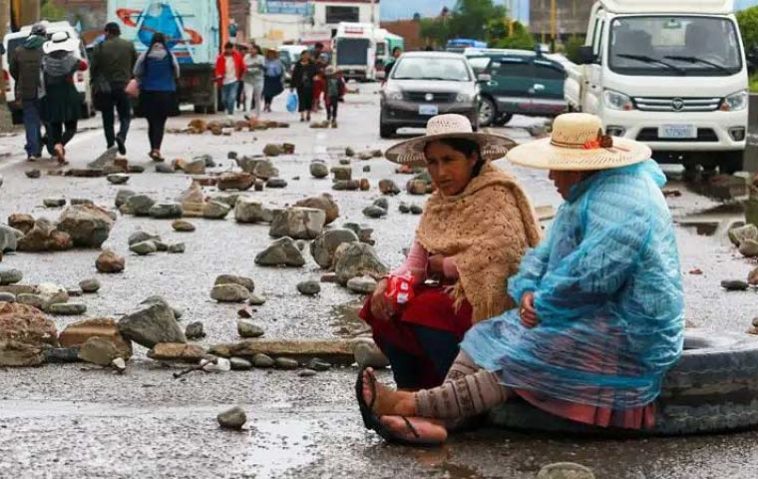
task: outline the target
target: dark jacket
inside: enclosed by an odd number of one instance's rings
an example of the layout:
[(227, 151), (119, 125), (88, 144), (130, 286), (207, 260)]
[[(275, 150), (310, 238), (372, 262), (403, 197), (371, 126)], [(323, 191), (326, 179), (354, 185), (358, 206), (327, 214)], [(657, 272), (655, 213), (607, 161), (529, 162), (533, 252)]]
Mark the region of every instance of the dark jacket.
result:
[(43, 54), (42, 49), (42, 45), (45, 40), (43, 37), (35, 36), (31, 36), (9, 56), (9, 68), (11, 76), (16, 80), (15, 91), (17, 100), (33, 100), (38, 98), (41, 79), (41, 66)]
[(116, 36), (115, 38), (107, 39), (100, 45), (95, 48), (92, 64), (92, 75), (93, 81), (102, 75), (109, 83), (121, 83), (126, 84), (131, 80), (133, 69), (137, 60), (137, 54), (133, 44)]
[(318, 68), (316, 64), (312, 62), (307, 63), (305, 65), (298, 61), (295, 65), (292, 74), (291, 83), (291, 87), (299, 89), (306, 88), (312, 88), (314, 80), (313, 78), (318, 72)]

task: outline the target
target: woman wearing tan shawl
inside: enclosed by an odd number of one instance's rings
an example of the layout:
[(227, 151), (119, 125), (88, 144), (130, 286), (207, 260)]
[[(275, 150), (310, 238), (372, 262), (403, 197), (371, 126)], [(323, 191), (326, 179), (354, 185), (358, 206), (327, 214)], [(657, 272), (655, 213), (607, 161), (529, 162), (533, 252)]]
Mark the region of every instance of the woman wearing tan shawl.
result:
[(472, 324), (500, 314), (515, 305), (506, 292), (508, 278), (515, 273), (526, 250), (538, 244), (540, 231), (532, 206), (521, 188), (513, 177), (490, 164), (491, 160), (502, 158), (514, 144), (510, 139), (495, 135), (473, 133), (469, 119), (459, 115), (440, 115), (429, 120), (426, 136), (398, 144), (387, 152), (387, 158), (396, 163), (427, 166), (436, 190), (428, 201), (406, 262), (381, 282), (359, 315), (372, 327), (375, 341), (389, 359), (397, 386), (402, 389), (428, 388), (440, 385), (458, 353), (458, 344)]

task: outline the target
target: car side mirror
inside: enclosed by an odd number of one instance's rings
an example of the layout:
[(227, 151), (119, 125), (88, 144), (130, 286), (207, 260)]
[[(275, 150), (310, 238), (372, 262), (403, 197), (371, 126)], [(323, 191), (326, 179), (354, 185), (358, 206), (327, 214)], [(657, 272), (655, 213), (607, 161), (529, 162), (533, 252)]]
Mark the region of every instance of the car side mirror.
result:
[(484, 73), (480, 73), (477, 77), (478, 82), (480, 82), (484, 83), (489, 82), (492, 80), (492, 76), (489, 74)]
[(583, 65), (596, 63), (598, 58), (599, 57), (595, 54), (592, 46), (581, 46), (578, 51), (579, 59), (579, 63)]

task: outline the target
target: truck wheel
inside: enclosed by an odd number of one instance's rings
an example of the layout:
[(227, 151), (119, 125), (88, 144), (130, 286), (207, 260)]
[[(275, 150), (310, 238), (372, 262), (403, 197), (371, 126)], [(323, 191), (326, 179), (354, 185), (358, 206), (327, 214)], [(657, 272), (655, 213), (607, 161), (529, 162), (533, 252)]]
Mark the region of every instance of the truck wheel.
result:
[(393, 137), (394, 136), (396, 132), (396, 128), (393, 127), (383, 123), (380, 123), (380, 137), (384, 139), (388, 139)]
[(723, 153), (718, 164), (719, 164), (720, 172), (724, 174), (732, 175), (737, 172), (742, 171), (744, 166), (744, 156), (742, 151), (735, 151)]
[(507, 114), (503, 114), (500, 118), (498, 118), (497, 124), (501, 126), (505, 126), (506, 124), (510, 122), (513, 117), (513, 113), (505, 113)]
[(508, 402), (490, 412), (490, 422), (498, 426), (546, 432), (578, 433), (606, 436), (618, 436), (661, 435), (672, 436), (741, 430), (758, 426), (758, 411), (752, 406), (758, 398), (758, 384), (755, 380), (758, 369), (758, 340), (748, 335), (717, 334), (688, 330), (685, 335), (684, 353), (679, 361), (666, 375), (661, 395), (656, 402), (655, 426), (650, 430), (633, 431), (610, 428), (601, 428), (588, 426), (550, 415), (523, 401)]
[(479, 109), (479, 126), (483, 127), (487, 127), (493, 124), (497, 115), (497, 109), (494, 102), (490, 98), (486, 97), (482, 97), (480, 100)]

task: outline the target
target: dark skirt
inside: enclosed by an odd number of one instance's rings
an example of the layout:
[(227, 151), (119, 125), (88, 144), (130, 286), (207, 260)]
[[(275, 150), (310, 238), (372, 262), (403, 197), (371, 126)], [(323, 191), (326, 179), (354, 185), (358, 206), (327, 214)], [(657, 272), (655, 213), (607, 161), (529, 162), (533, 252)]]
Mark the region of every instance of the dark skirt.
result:
[(149, 118), (173, 116), (177, 109), (177, 96), (175, 92), (161, 91), (140, 91), (139, 101), (139, 105), (138, 109), (141, 115)]
[(80, 96), (74, 85), (67, 82), (63, 82), (46, 86), (46, 94), (42, 101), (42, 116), (45, 121), (49, 123), (62, 123), (75, 121), (81, 118), (82, 107)]
[(268, 99), (272, 99), (280, 94), (284, 91), (284, 87), (282, 81), (282, 77), (280, 76), (275, 77), (265, 76), (264, 83), (263, 96)]
[(299, 105), (299, 112), (306, 112), (311, 110), (313, 105), (313, 86), (312, 84), (308, 86), (301, 86), (297, 88), (298, 97)]

